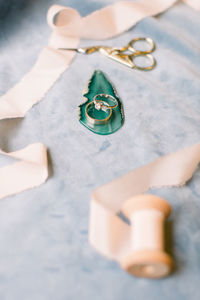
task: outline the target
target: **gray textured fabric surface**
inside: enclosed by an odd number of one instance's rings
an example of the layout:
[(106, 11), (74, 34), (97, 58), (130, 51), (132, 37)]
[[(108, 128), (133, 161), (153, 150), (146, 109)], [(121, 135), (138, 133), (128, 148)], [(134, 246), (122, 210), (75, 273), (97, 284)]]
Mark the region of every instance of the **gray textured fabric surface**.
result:
[[(159, 66), (152, 72), (137, 72), (106, 59), (98, 54), (87, 56), (79, 55), (42, 101), (31, 109), (24, 119), (6, 120), (0, 122), (0, 147), (7, 151), (15, 150), (37, 141), (45, 142), (49, 150), (49, 181), (40, 187), (0, 201), (0, 300), (55, 300), (90, 299), (119, 300), (123, 299), (174, 300), (198, 300), (200, 296), (200, 199), (199, 170), (185, 188), (160, 190), (155, 192), (165, 197), (173, 206), (173, 212), (169, 224), (171, 235), (171, 250), (176, 263), (175, 272), (168, 278), (157, 281), (133, 278), (120, 269), (118, 265), (100, 256), (88, 243), (88, 223), (90, 195), (94, 188), (115, 178), (162, 155), (200, 141), (199, 123), (200, 119), (200, 90), (199, 73), (200, 21), (199, 14), (185, 5), (179, 3), (167, 12), (155, 18), (147, 18), (128, 32), (105, 43), (109, 45), (122, 45), (135, 36), (150, 36), (155, 40), (157, 47), (155, 54)], [(1, 20), (0, 28), (0, 93), (2, 94), (21, 78), (30, 69), (43, 46), (47, 43), (50, 31), (46, 23), (46, 11), (53, 1), (38, 0), (32, 1), (15, 1)], [(89, 131), (78, 122), (77, 107), (82, 101), (82, 89), (95, 68), (105, 72), (115, 86), (124, 106), (125, 114), (125, 124), (118, 132), (110, 136), (98, 136)], [(57, 3), (74, 7), (83, 15), (103, 6), (115, 2), (110, 0), (99, 1), (63, 1)], [(81, 45), (90, 45), (91, 41), (82, 41)]]

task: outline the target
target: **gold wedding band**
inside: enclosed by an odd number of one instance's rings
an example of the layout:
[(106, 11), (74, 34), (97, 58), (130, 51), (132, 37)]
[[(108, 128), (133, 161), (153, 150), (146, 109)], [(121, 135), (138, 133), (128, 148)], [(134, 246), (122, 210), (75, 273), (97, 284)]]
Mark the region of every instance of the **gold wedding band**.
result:
[[(103, 104), (106, 108), (107, 109), (103, 111), (109, 115), (106, 118), (102, 119), (97, 119), (92, 117), (89, 113), (89, 107), (90, 109), (93, 105), (95, 108), (95, 104), (94, 101), (96, 100), (94, 100), (90, 102), (86, 105), (85, 110), (85, 114), (88, 121), (92, 124), (97, 125), (106, 124), (111, 117), (112, 113), (112, 108), (109, 108), (106, 104), (106, 102), (102, 101), (100, 102), (104, 102)], [(98, 101), (97, 99), (96, 101)]]

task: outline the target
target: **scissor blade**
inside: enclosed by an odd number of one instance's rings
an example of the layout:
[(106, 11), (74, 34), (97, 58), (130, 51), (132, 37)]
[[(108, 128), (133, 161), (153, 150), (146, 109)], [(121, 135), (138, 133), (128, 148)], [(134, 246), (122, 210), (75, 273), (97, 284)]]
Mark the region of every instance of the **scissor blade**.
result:
[(80, 53), (86, 53), (83, 48), (58, 48), (58, 50), (72, 51), (74, 51)]
[(91, 47), (77, 48), (58, 48), (58, 50), (74, 51), (76, 51), (78, 53), (86, 54), (90, 54), (95, 52), (99, 50), (99, 46), (95, 46)]

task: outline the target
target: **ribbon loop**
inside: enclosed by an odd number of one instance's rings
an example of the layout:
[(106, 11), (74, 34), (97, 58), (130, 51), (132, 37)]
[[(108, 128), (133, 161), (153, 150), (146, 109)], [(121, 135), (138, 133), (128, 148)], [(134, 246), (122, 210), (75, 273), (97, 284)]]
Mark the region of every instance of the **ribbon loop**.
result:
[(49, 25), (53, 30), (55, 33), (63, 35), (67, 37), (80, 37), (81, 33), (82, 23), (82, 19), (79, 13), (75, 10), (69, 7), (67, 7), (56, 5), (52, 5), (54, 6), (51, 6), (47, 13), (47, 21)]

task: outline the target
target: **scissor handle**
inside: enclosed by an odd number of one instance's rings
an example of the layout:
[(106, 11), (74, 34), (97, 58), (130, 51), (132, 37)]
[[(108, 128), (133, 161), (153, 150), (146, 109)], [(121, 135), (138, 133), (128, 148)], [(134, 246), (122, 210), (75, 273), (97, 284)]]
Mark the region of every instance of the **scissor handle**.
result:
[[(135, 38), (130, 41), (127, 46), (126, 50), (128, 50), (132, 52), (137, 53), (141, 55), (143, 55), (148, 54), (153, 52), (155, 48), (155, 44), (153, 40), (151, 38), (147, 37), (137, 37), (139, 38)], [(150, 49), (146, 50), (138, 50), (134, 48), (134, 44), (138, 41), (143, 41), (147, 42), (147, 43), (150, 47)]]
[[(136, 53), (134, 53), (129, 55), (128, 54), (130, 61), (131, 59), (132, 65), (131, 67), (135, 69), (145, 71), (152, 70), (156, 65), (156, 61), (154, 57), (150, 54)], [(137, 65), (134, 61), (134, 59), (138, 57), (139, 56), (143, 56), (143, 57), (145, 56), (149, 61), (149, 62), (148, 66), (145, 67)]]

